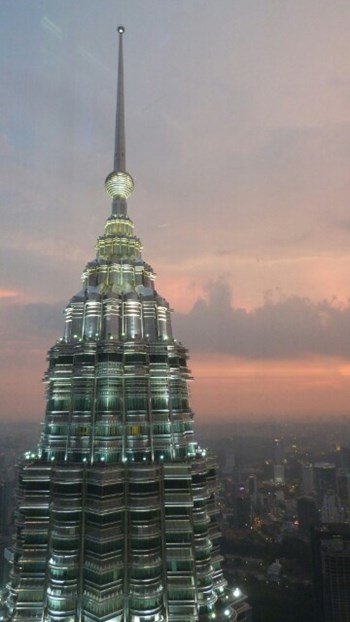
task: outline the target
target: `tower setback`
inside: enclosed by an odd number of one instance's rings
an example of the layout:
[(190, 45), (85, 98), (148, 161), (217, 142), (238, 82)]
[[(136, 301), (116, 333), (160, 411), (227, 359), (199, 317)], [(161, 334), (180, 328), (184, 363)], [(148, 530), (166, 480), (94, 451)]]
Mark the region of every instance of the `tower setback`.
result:
[(187, 349), (173, 337), (169, 304), (155, 289), (153, 269), (142, 258), (142, 247), (127, 212), (127, 200), (134, 188), (134, 181), (126, 170), (123, 68), (123, 27), (119, 27), (119, 54), (114, 169), (106, 178), (105, 187), (112, 199), (112, 214), (107, 220), (103, 236), (98, 238), (96, 259), (88, 263), (82, 275), (83, 287), (70, 301), (65, 311), (64, 335), (48, 352), (49, 367), (46, 375), (47, 405), (38, 451), (27, 453), (19, 469), (18, 496), (12, 570), (8, 603), (9, 615), (16, 622), (39, 620), (53, 622), (183, 622), (236, 620), (234, 596), (222, 574), (215, 497), (217, 488), (215, 460), (194, 441), (193, 415), (189, 405)]

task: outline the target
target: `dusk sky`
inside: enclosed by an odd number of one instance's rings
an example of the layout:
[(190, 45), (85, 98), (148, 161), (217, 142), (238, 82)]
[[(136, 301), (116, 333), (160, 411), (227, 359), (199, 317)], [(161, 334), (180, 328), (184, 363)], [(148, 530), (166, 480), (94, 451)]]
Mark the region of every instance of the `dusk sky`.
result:
[(156, 288), (171, 303), (175, 336), (190, 349), (192, 405), (199, 421), (228, 420), (244, 416), (304, 417), (350, 413), (350, 2), (343, 0), (0, 0), (0, 155), (1, 159), (0, 328), (0, 418), (41, 421), (44, 413), (44, 388), (41, 382), (46, 366), (46, 352), (63, 333), (63, 308), (80, 287), (80, 272), (95, 255), (94, 245), (110, 212), (110, 201), (104, 191), (104, 178), (112, 170), (117, 56), (117, 24), (126, 26), (124, 41), (127, 139), (127, 167), (137, 185), (127, 207), (144, 247), (144, 257), (158, 273)]

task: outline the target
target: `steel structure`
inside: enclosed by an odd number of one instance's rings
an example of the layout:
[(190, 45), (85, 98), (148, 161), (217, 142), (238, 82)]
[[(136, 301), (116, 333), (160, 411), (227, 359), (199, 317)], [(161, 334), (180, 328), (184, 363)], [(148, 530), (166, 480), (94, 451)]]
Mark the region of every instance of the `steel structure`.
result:
[(9, 614), (16, 622), (39, 620), (51, 622), (183, 622), (236, 620), (234, 591), (228, 589), (222, 573), (215, 496), (217, 486), (214, 459), (198, 446), (193, 434), (193, 415), (189, 405), (187, 351), (172, 335), (169, 304), (155, 291), (153, 270), (142, 258), (140, 240), (134, 235), (134, 226), (127, 213), (126, 200), (135, 185), (125, 166), (125, 149), (122, 29), (120, 26), (117, 108), (114, 169), (106, 179), (106, 189), (112, 198), (112, 213), (106, 222), (104, 234), (97, 240), (97, 257), (84, 269), (82, 290), (71, 299), (65, 311), (65, 334), (49, 352), (49, 367), (46, 375), (47, 406), (42, 435), (37, 451), (27, 453), (19, 471), (14, 557), (8, 604)]

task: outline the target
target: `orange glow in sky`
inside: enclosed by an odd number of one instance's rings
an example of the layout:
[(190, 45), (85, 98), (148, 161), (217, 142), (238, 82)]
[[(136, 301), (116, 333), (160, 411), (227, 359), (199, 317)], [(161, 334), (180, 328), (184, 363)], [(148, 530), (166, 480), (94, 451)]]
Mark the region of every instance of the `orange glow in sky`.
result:
[(4, 299), (17, 297), (19, 295), (17, 291), (6, 289), (0, 289), (0, 299)]
[(233, 414), (254, 417), (258, 414), (286, 419), (291, 418), (302, 418), (316, 414), (332, 416), (349, 413), (350, 395), (350, 365), (342, 359), (325, 357), (290, 361), (247, 361), (228, 356), (195, 355), (190, 358), (190, 365), (194, 378), (191, 388), (194, 410), (198, 416), (198, 421), (228, 420)]

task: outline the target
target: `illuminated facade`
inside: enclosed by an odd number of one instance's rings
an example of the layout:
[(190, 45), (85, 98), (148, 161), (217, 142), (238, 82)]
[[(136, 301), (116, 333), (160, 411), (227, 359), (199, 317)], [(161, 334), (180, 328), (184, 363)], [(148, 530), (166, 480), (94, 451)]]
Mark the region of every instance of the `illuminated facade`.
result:
[(49, 352), (49, 368), (47, 374), (47, 408), (38, 452), (27, 454), (19, 472), (19, 491), (13, 565), (8, 608), (14, 621), (87, 622), (182, 622), (236, 620), (235, 591), (228, 589), (222, 573), (217, 522), (215, 460), (200, 449), (193, 436), (193, 417), (189, 404), (187, 350), (173, 338), (169, 305), (155, 290), (153, 269), (142, 260), (140, 240), (134, 235), (134, 225), (127, 214), (126, 201), (135, 184), (125, 168), (125, 144), (122, 41), (123, 30), (120, 26), (117, 110), (114, 169), (104, 182), (112, 200), (112, 213), (106, 222), (104, 234), (97, 240), (97, 257), (84, 269), (82, 290), (72, 298), (66, 309), (64, 335)]

